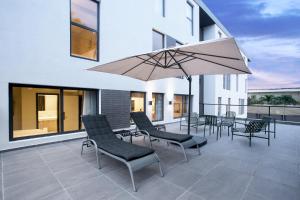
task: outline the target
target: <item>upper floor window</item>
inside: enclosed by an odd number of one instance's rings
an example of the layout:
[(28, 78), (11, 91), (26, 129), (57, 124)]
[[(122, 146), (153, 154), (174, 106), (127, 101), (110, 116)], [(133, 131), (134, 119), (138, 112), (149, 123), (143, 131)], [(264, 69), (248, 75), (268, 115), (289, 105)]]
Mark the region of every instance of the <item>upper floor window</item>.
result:
[(165, 46), (165, 38), (164, 34), (161, 33), (154, 30), (152, 32), (152, 49), (155, 50), (163, 49)]
[(219, 38), (222, 38), (222, 32), (220, 31), (218, 31), (218, 34)]
[(193, 8), (194, 10), (193, 4), (188, 1), (187, 2), (187, 16), (188, 24), (190, 31), (191, 35), (194, 35), (194, 25), (193, 27), (194, 20), (194, 16), (193, 18), (194, 13), (192, 12), (194, 12)]
[(239, 99), (239, 114), (241, 115), (245, 113), (245, 107), (244, 109), (245, 100), (243, 99)]
[(236, 90), (238, 93), (239, 89), (239, 76), (240, 75), (236, 74)]
[(92, 0), (71, 0), (71, 24), (70, 29), (71, 27), (71, 54), (72, 56), (84, 58), (92, 60), (98, 60), (99, 54), (98, 56), (99, 32), (99, 2)]
[(223, 89), (228, 90), (232, 89), (231, 88), (231, 75), (229, 74), (227, 75), (223, 75)]
[(157, 13), (158, 13), (163, 17), (167, 16), (166, 15), (166, 0), (156, 0), (155, 3), (155, 9)]

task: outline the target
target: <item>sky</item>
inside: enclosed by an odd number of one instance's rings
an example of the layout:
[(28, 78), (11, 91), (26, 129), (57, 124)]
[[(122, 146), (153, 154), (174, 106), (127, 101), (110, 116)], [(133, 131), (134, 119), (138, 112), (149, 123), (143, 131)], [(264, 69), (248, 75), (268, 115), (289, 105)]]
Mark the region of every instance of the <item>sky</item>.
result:
[(244, 51), (251, 61), (249, 65), (252, 75), (249, 76), (249, 89), (272, 88), (281, 88), (300, 87), (300, 0), (212, 0), (203, 0), (205, 3), (228, 30), (238, 41)]

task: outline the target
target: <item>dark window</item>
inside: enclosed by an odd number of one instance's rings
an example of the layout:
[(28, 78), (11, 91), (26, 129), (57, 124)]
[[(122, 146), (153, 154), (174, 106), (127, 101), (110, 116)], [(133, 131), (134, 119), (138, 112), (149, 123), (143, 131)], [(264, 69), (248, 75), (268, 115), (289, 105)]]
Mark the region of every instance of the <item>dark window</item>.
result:
[(10, 88), (9, 94), (10, 98), (9, 102), (10, 104), (10, 140), (14, 140), (51, 135), (56, 135), (72, 131), (79, 131), (83, 129), (81, 118), (82, 114), (98, 114), (97, 97), (98, 90), (74, 89), (46, 86), (25, 85), (15, 84), (10, 84), (9, 88)]
[(155, 0), (155, 9), (156, 13), (157, 13), (163, 17), (167, 16), (166, 15), (166, 0)]
[(154, 51), (157, 50), (162, 49), (165, 47), (165, 43), (164, 39), (165, 41), (164, 37), (165, 38), (164, 34), (161, 33), (154, 30), (152, 32), (152, 43), (153, 41), (152, 47)]
[(223, 75), (223, 89), (228, 90), (232, 89), (231, 88), (231, 75), (229, 74), (227, 75)]
[(152, 93), (152, 121), (163, 121), (164, 111), (164, 95), (160, 93)]
[(194, 24), (193, 26), (194, 21), (194, 17), (193, 14), (194, 16), (193, 4), (188, 1), (187, 2), (187, 16), (188, 24), (191, 35), (194, 35)]
[(218, 97), (218, 116), (221, 116), (222, 112), (222, 97)]
[(99, 2), (92, 0), (71, 0), (71, 41), (71, 54), (72, 56), (84, 58), (92, 60), (98, 60), (99, 54), (98, 52), (99, 48), (98, 46), (99, 42), (99, 21)]

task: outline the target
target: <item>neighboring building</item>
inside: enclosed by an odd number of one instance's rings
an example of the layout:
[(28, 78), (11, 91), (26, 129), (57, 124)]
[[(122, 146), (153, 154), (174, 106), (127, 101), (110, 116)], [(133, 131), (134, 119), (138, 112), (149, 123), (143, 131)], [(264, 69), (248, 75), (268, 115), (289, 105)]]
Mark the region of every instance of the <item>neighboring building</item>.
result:
[(256, 100), (257, 99), (266, 95), (273, 95), (274, 97), (278, 96), (287, 95), (293, 97), (293, 99), (297, 101), (298, 102), (300, 102), (300, 88), (275, 88), (271, 89), (249, 89), (248, 92), (248, 97), (256, 96)]
[[(205, 5), (202, 1), (186, 0), (171, 1), (167, 0), (144, 1), (136, 0), (119, 1), (115, 0), (43, 0), (30, 0), (25, 1), (13, 0), (0, 2), (0, 15), (1, 19), (0, 36), (1, 51), (0, 56), (0, 87), (2, 94), (0, 105), (1, 114), (0, 141), (0, 150), (9, 149), (32, 145), (84, 137), (85, 133), (80, 118), (81, 114), (89, 114), (102, 113), (107, 114), (114, 128), (130, 127), (129, 111), (144, 111), (154, 121), (160, 123), (176, 122), (181, 115), (187, 112), (188, 102), (188, 82), (180, 77), (148, 82), (144, 82), (121, 76), (87, 71), (86, 69), (94, 66), (121, 58), (154, 50), (183, 44), (231, 36), (228, 32)], [(192, 108), (194, 112), (216, 114), (225, 114), (225, 109), (212, 108), (204, 110), (202, 103), (218, 103), (227, 104), (229, 99), (231, 104), (247, 103), (246, 75), (211, 76), (194, 76), (192, 88)], [(238, 109), (234, 110), (239, 113)]]

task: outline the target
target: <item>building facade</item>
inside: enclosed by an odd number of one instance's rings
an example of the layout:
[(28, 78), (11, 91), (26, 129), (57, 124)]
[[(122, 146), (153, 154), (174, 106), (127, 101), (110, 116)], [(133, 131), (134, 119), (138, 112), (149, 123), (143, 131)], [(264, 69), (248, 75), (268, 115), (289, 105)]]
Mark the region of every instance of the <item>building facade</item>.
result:
[[(0, 131), (0, 150), (4, 150), (33, 145), (84, 137), (86, 133), (80, 119), (80, 115), (102, 113), (107, 114), (114, 128), (124, 128), (130, 126), (129, 111), (144, 111), (154, 123), (168, 123), (177, 121), (187, 111), (188, 103), (188, 82), (180, 77), (148, 82), (144, 82), (121, 76), (93, 72), (86, 70), (91, 67), (125, 57), (163, 48), (217, 38), (231, 36), (228, 32), (203, 3), (202, 1), (186, 0), (171, 1), (167, 0), (129, 0), (125, 1), (109, 0), (51, 0), (46, 1), (36, 0), (21, 1), (14, 0), (0, 2), (0, 15), (2, 20), (0, 30), (0, 43), (2, 47), (0, 55), (0, 87), (2, 92), (0, 104), (0, 118), (1, 122)], [(236, 81), (236, 75), (193, 77), (192, 92), (192, 108), (194, 112), (203, 112), (211, 114), (225, 114), (223, 110), (218, 113), (218, 105), (213, 108), (203, 107), (203, 103), (218, 103), (227, 104), (230, 97), (230, 103), (234, 104), (241, 100), (246, 104), (247, 96), (245, 85), (246, 75), (239, 75)]]

